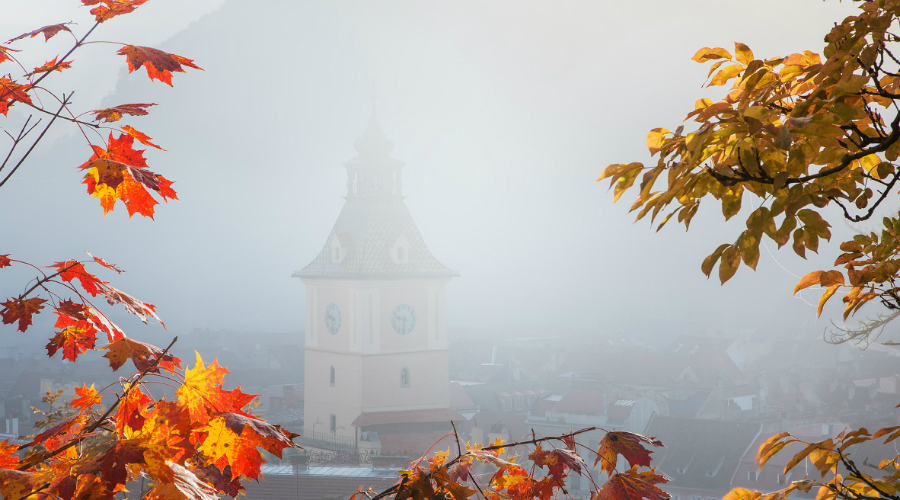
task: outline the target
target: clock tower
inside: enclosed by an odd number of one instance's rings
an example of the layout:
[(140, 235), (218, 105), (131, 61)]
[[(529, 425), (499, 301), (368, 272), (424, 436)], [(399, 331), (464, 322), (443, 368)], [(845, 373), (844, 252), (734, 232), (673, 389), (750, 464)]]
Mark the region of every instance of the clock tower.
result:
[[(403, 163), (389, 156), (394, 144), (383, 133), (374, 112), (365, 131), (354, 143), (358, 156), (343, 164), (348, 169), (346, 201), (319, 255), (307, 266), (293, 274), (307, 286), (306, 301), (304, 406), (304, 437), (315, 442), (332, 442), (343, 447), (363, 448), (361, 441), (372, 444), (400, 423), (415, 423), (404, 432), (443, 420), (448, 426), (453, 413), (449, 409), (449, 377), (445, 291), (446, 284), (457, 274), (438, 262), (427, 248), (403, 200), (400, 183)], [(388, 445), (383, 438), (376, 448)]]

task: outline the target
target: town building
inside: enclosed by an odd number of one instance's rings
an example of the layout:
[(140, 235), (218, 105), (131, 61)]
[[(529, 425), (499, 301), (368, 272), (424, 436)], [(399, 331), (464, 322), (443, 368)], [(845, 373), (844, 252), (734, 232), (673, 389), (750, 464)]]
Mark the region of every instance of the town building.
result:
[(374, 454), (417, 453), (424, 443), (433, 442), (450, 429), (450, 421), (463, 418), (450, 408), (449, 355), (447, 339), (445, 286), (458, 274), (440, 263), (430, 252), (403, 200), (401, 174), (405, 164), (389, 156), (393, 147), (374, 113), (365, 131), (354, 143), (358, 156), (343, 164), (347, 171), (346, 201), (320, 253), (307, 266), (293, 274), (307, 286), (306, 306), (304, 393), (304, 445), (336, 449), (356, 449)]

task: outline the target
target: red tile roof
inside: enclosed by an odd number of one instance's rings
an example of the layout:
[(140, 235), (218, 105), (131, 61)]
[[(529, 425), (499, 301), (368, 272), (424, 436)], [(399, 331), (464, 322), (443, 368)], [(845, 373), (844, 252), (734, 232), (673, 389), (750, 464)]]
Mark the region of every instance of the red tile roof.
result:
[(606, 413), (604, 393), (600, 391), (577, 389), (569, 389), (556, 406), (553, 411), (557, 412), (576, 413), (584, 413), (601, 415)]

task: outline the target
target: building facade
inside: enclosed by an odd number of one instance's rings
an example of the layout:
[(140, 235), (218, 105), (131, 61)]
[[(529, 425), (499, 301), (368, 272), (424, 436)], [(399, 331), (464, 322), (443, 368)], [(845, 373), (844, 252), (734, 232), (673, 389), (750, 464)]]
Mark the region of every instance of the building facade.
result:
[(403, 163), (389, 156), (394, 144), (384, 134), (374, 113), (363, 135), (354, 142), (358, 156), (345, 163), (348, 176), (345, 204), (319, 255), (308, 265), (292, 275), (306, 284), (304, 436), (328, 437), (357, 449), (360, 442), (373, 440), (363, 435), (365, 416), (414, 411), (426, 415), (449, 408), (449, 369), (446, 330), (445, 286), (456, 274), (436, 260), (426, 246), (403, 200), (401, 178)]

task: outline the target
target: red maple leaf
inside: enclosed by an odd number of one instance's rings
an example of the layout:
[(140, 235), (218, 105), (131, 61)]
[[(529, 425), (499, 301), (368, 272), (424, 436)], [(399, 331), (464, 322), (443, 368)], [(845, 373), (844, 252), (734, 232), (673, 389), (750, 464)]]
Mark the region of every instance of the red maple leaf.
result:
[(622, 455), (631, 466), (639, 465), (649, 467), (651, 460), (650, 456), (652, 452), (644, 448), (644, 444), (660, 447), (664, 445), (660, 441), (638, 434), (625, 431), (612, 431), (607, 433), (601, 441), (594, 465), (602, 461), (601, 470), (611, 472), (615, 470), (617, 462), (617, 456)]
[(185, 58), (181, 56), (164, 52), (154, 48), (131, 45), (127, 45), (118, 51), (118, 54), (126, 56), (130, 73), (139, 68), (145, 65), (150, 80), (157, 79), (171, 86), (172, 72), (184, 72), (182, 65), (192, 68), (201, 70), (203, 69), (193, 64), (193, 60)]
[(31, 76), (40, 73), (55, 71), (61, 72), (64, 69), (70, 69), (72, 61), (68, 61), (62, 62), (57, 63), (58, 56), (52, 60), (45, 63), (41, 66), (35, 68), (32, 72), (25, 75), (26, 76)]
[(26, 92), (31, 90), (31, 86), (27, 84), (23, 85), (17, 83), (7, 76), (2, 76), (0, 79), (0, 114), (6, 116), (9, 108), (17, 101), (32, 104), (30, 96)]
[(596, 500), (641, 500), (645, 498), (649, 500), (668, 500), (670, 495), (656, 486), (656, 484), (669, 482), (667, 477), (656, 474), (654, 469), (637, 473), (636, 466), (625, 472), (613, 474), (604, 485), (596, 497)]
[(107, 283), (100, 280), (94, 275), (86, 271), (82, 263), (74, 260), (69, 260), (64, 262), (57, 262), (47, 267), (56, 267), (60, 277), (63, 281), (70, 282), (77, 278), (83, 289), (91, 295), (96, 296), (102, 291), (107, 288)]
[(121, 127), (124, 132), (133, 137), (143, 144), (154, 147), (161, 150), (165, 151), (166, 150), (157, 145), (151, 142), (152, 138), (128, 125)]
[(87, 185), (89, 194), (100, 199), (105, 214), (112, 210), (117, 200), (124, 201), (130, 217), (136, 213), (152, 218), (154, 211), (153, 207), (159, 203), (149, 194), (148, 189), (155, 191), (164, 199), (178, 199), (171, 187), (172, 183), (163, 177), (148, 170), (142, 151), (133, 149), (134, 137), (124, 133), (115, 139), (110, 132), (108, 149), (93, 145), (94, 153), (90, 159), (79, 167), (83, 170), (87, 170), (83, 183)]
[(7, 60), (13, 60), (12, 56), (7, 53), (9, 52), (18, 52), (19, 50), (12, 49), (7, 47), (0, 46), (0, 63), (1, 63)]
[(11, 266), (11, 259), (9, 259), (9, 254), (3, 254), (1, 255), (0, 256), (0, 268)]
[(104, 22), (114, 17), (132, 12), (139, 6), (148, 0), (82, 0), (83, 5), (88, 6), (101, 4), (105, 4), (91, 9), (90, 13), (94, 15), (97, 22)]
[(46, 299), (36, 298), (23, 299), (19, 298), (12, 298), (0, 304), (5, 308), (0, 311), (0, 315), (4, 324), (10, 324), (19, 321), (18, 330), (24, 332), (32, 323), (32, 315), (39, 313)]
[(113, 107), (90, 111), (97, 117), (94, 119), (98, 121), (113, 122), (117, 121), (125, 115), (140, 116), (147, 115), (148, 113), (145, 108), (156, 105), (155, 103), (150, 103), (144, 104), (137, 103), (133, 104), (124, 104)]
[(116, 272), (120, 274), (124, 272), (124, 271), (114, 264), (107, 263), (104, 259), (92, 255), (89, 251), (85, 251), (89, 256), (94, 259), (94, 261), (103, 266)]
[(83, 321), (76, 325), (64, 327), (62, 330), (58, 331), (46, 346), (48, 352), (48, 356), (52, 357), (59, 349), (63, 349), (63, 359), (75, 361), (79, 355), (84, 353), (89, 349), (93, 349), (96, 341), (96, 329), (88, 321)]
[(143, 428), (146, 418), (144, 414), (148, 412), (148, 404), (153, 401), (148, 395), (144, 393), (140, 386), (132, 386), (125, 398), (121, 400), (117, 409), (116, 424), (116, 428), (120, 435), (124, 434), (126, 425), (135, 431), (139, 431)]
[(22, 34), (14, 38), (10, 39), (7, 43), (9, 43), (28, 37), (32, 38), (40, 34), (45, 35), (45, 41), (47, 41), (61, 31), (66, 31), (71, 32), (67, 25), (72, 23), (58, 23), (60, 24), (49, 25), (27, 33)]

